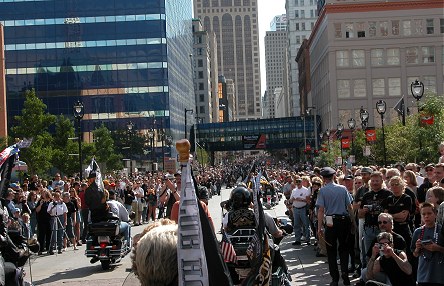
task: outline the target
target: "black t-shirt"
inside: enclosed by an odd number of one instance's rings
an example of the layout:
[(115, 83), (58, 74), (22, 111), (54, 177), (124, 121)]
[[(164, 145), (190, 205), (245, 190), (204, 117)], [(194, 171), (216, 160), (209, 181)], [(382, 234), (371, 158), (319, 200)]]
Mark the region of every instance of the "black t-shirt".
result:
[(420, 185), (417, 190), (417, 198), (419, 202), (420, 203), (426, 202), (425, 201), (426, 197), (426, 193), (429, 188), (433, 187), (433, 183), (430, 182), (428, 178), (425, 178), (423, 184)]
[(373, 226), (378, 227), (378, 218), (379, 214), (383, 212), (383, 208), (381, 204), (386, 198), (393, 194), (390, 190), (382, 189), (377, 192), (369, 191), (364, 194), (360, 207), (362, 210), (365, 205), (371, 205), (373, 209), (365, 214), (365, 226)]
[(72, 201), (67, 202), (69, 203), (65, 203), (66, 206), (68, 210), (67, 216), (69, 217), (74, 213), (78, 210), (77, 209), (75, 205)]
[[(399, 197), (397, 197), (393, 195), (391, 195), (382, 202), (382, 206), (385, 211), (386, 209), (388, 213), (393, 215), (394, 214), (399, 213), (405, 210), (406, 210), (410, 213), (411, 213), (412, 207), (412, 200), (410, 196), (404, 193)], [(406, 222), (410, 221), (409, 220), (409, 216), (408, 215), (405, 221)], [(394, 222), (396, 223), (394, 224), (398, 223), (400, 222)]]
[[(403, 250), (401, 251), (406, 251), (406, 247), (407, 247), (405, 240), (402, 236), (392, 231), (393, 241), (393, 247), (396, 249)], [(371, 243), (371, 245), (366, 254), (368, 258), (372, 256), (372, 249), (374, 245), (377, 241), (376, 237)]]
[(39, 223), (49, 223), (51, 219), (51, 215), (47, 212), (48, 207), (51, 202), (44, 202), (40, 200), (39, 200), (36, 205), (36, 209), (41, 203), (42, 206), (39, 213), (38, 211), (36, 216)]
[[(412, 274), (409, 275), (402, 271), (398, 265), (393, 257), (389, 257), (381, 256), (380, 261), (381, 270), (387, 275), (390, 280), (392, 286), (415, 286), (416, 284), (415, 280)], [(400, 250), (394, 249), (394, 253), (399, 256), (401, 252)]]

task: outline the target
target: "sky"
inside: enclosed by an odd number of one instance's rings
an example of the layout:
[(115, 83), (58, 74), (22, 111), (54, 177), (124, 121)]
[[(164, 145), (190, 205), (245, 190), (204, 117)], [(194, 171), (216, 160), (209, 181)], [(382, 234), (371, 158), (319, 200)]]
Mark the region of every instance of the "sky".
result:
[(262, 97), (264, 93), (266, 85), (265, 58), (265, 52), (264, 39), (266, 31), (270, 31), (270, 24), (274, 16), (279, 15), (285, 14), (285, 0), (258, 0), (258, 12), (259, 32), (260, 54), (261, 80), (261, 87)]

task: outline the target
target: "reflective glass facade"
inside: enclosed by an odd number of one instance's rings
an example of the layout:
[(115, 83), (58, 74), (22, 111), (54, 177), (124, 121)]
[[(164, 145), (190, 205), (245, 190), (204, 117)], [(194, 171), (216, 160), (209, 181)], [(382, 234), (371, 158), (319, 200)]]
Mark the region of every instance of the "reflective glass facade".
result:
[(25, 89), (35, 88), (37, 94), (47, 105), (50, 113), (72, 115), (72, 107), (77, 100), (81, 100), (86, 108), (82, 127), (84, 132), (89, 132), (104, 122), (110, 129), (125, 128), (130, 119), (139, 131), (152, 128), (164, 129), (176, 139), (183, 136), (184, 108), (192, 108), (194, 104), (191, 65), (189, 56), (192, 52), (192, 6), (190, 0), (93, 0), (0, 0), (0, 22), (4, 25), (6, 80), (9, 127), (14, 124), (13, 116), (19, 114), (23, 105)]

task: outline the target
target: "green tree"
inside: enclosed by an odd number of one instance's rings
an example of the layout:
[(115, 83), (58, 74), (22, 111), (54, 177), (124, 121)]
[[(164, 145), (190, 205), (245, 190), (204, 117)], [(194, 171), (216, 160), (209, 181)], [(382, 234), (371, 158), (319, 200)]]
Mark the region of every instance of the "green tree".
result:
[(102, 124), (102, 126), (95, 130), (93, 132), (95, 140), (96, 156), (97, 160), (105, 165), (104, 172), (117, 170), (123, 168), (122, 157), (120, 154), (115, 154), (114, 141), (109, 130)]
[(27, 162), (30, 173), (47, 174), (52, 166), (51, 161), (53, 153), (52, 142), (53, 138), (48, 131), (49, 127), (55, 122), (55, 116), (46, 112), (47, 107), (36, 95), (34, 90), (28, 91), (25, 94), (26, 99), (25, 100), (21, 115), (15, 116), (14, 119), (15, 120), (14, 125), (11, 129), (13, 136), (17, 138), (33, 138), (33, 141), (30, 147), (20, 151), (21, 160)]
[(72, 154), (78, 154), (78, 146), (77, 141), (68, 138), (74, 138), (75, 134), (74, 126), (70, 120), (62, 115), (57, 117), (55, 125), (55, 132), (53, 142), (53, 156), (52, 160), (53, 166), (57, 168), (61, 173), (68, 174), (73, 174), (79, 172), (79, 161), (77, 156), (73, 156)]

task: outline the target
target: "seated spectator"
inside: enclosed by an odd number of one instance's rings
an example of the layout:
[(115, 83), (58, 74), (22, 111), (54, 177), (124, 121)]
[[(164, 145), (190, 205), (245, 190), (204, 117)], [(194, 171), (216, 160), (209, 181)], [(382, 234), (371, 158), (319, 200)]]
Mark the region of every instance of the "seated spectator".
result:
[(142, 286), (174, 285), (178, 285), (177, 247), (178, 235), (177, 237), (178, 226), (175, 224), (161, 225), (152, 227), (148, 232), (141, 237), (133, 251), (132, 260), (132, 267)]
[[(389, 281), (392, 286), (415, 286), (416, 284), (412, 275), (412, 267), (407, 258), (406, 253), (401, 250), (398, 250), (393, 247), (393, 236), (387, 232), (381, 232), (377, 237), (378, 243), (373, 246), (372, 251), (372, 255), (368, 263), (367, 278), (370, 279), (383, 273), (388, 277)], [(377, 256), (379, 252), (379, 258)], [(369, 285), (368, 281), (366, 285)]]

